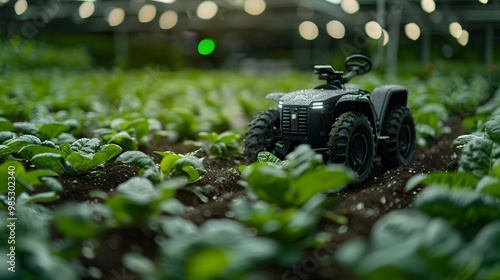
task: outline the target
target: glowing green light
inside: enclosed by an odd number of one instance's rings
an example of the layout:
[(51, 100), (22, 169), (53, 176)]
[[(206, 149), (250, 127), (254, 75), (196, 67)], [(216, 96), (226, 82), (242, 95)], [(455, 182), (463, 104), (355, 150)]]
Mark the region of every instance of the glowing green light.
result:
[(208, 55), (212, 53), (215, 49), (216, 44), (214, 39), (206, 38), (208, 39), (204, 39), (198, 43), (198, 50), (199, 54), (204, 55)]

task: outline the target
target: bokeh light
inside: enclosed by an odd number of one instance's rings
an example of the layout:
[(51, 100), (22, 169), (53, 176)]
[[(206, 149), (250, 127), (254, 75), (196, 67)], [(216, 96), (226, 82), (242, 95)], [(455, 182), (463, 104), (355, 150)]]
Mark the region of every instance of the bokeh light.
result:
[(436, 4), (435, 4), (434, 0), (422, 0), (421, 2), (421, 6), (422, 8), (425, 12), (430, 13), (434, 12), (436, 8)]
[(169, 10), (167, 11), (166, 11), (160, 16), (159, 23), (161, 29), (170, 29), (176, 26), (176, 25), (178, 21), (178, 14), (174, 11)]
[(261, 14), (265, 11), (266, 7), (266, 2), (263, 0), (246, 0), (245, 4), (244, 5), (244, 9), (248, 14), (256, 16), (257, 15)]
[(415, 23), (413, 22), (406, 24), (405, 27), (404, 26), (406, 36), (412, 40), (416, 40), (420, 37), (421, 33), (420, 27)]
[(344, 11), (345, 12), (349, 14), (353, 14), (357, 12), (359, 9), (359, 3), (356, 1), (358, 0), (343, 0), (340, 5), (341, 5), (341, 7)]
[(345, 34), (345, 28), (343, 24), (339, 21), (335, 20), (331, 20), (333, 21), (328, 22), (326, 26), (327, 33), (333, 38), (337, 39), (341, 39), (344, 38)]
[(89, 18), (93, 14), (95, 10), (95, 6), (93, 2), (87, 1), (84, 2), (83, 1), (79, 8), (79, 14), (80, 18), (84, 19)]
[(109, 13), (107, 19), (109, 25), (113, 27), (113, 26), (117, 26), (121, 24), (124, 20), (125, 16), (125, 13), (123, 9), (121, 8), (113, 8)]
[(198, 45), (198, 53), (202, 55), (209, 55), (214, 52), (216, 45), (216, 43), (214, 39), (208, 38), (204, 38), (206, 39), (201, 40)]
[(138, 16), (139, 22), (144, 23), (150, 22), (151, 21), (155, 18), (156, 14), (156, 8), (154, 5), (150, 4), (145, 4), (139, 11)]
[(26, 12), (26, 11), (28, 7), (28, 2), (25, 0), (18, 0), (14, 5), (14, 10), (17, 15), (21, 15)]
[(211, 1), (204, 1), (199, 4), (197, 8), (197, 16), (201, 19), (208, 20), (214, 18), (218, 11), (218, 6), (215, 2)]
[(302, 37), (303, 38), (307, 40), (314, 40), (319, 34), (319, 30), (315, 23), (314, 23), (310, 21), (303, 21), (299, 26), (299, 33)]
[(373, 39), (379, 39), (382, 35), (382, 29), (380, 25), (380, 24), (375, 21), (371, 21), (365, 24), (365, 31), (368, 36)]

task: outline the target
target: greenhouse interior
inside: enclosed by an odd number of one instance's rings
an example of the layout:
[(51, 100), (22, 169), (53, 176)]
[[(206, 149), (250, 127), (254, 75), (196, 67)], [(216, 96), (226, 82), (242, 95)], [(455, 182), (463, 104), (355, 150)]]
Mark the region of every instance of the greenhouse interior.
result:
[(2, 221), (0, 252), (0, 279), (106, 279), (249, 280), (299, 279), (386, 280), (413, 279), (500, 279), (500, 0), (0, 0), (0, 214)]

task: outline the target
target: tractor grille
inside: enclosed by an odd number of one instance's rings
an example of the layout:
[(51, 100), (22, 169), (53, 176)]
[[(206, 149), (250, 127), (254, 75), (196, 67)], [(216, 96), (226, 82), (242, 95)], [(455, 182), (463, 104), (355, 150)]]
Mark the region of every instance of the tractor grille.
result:
[(284, 134), (299, 135), (307, 135), (307, 113), (308, 107), (290, 106), (283, 106), (282, 113), (282, 126)]

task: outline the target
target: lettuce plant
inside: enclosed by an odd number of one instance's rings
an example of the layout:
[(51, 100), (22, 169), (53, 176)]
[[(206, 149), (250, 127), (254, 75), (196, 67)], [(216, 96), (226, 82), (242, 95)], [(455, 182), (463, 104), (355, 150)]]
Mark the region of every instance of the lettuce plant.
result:
[(354, 181), (354, 175), (349, 169), (342, 165), (325, 165), (321, 155), (317, 154), (307, 145), (301, 145), (293, 152), (286, 156), (287, 161), (280, 165), (266, 162), (256, 162), (243, 169), (241, 184), (256, 195), (262, 200), (279, 205), (283, 207), (299, 207), (304, 204), (315, 195), (321, 193), (328, 191), (335, 191), (344, 187), (348, 184)]
[(196, 181), (200, 178), (200, 171), (204, 171), (203, 158), (199, 158), (193, 155), (197, 152), (184, 155), (169, 151), (161, 152), (155, 152), (163, 157), (158, 168), (151, 157), (139, 151), (127, 151), (118, 157), (116, 161), (118, 163), (128, 164), (139, 167), (139, 175), (148, 179), (154, 183), (158, 183), (167, 179), (167, 178), (180, 177), (185, 178), (188, 183), (192, 183)]
[(65, 143), (59, 147), (50, 147), (39, 144), (31, 144), (25, 145), (17, 152), (23, 157), (27, 159), (40, 168), (46, 168), (54, 171), (60, 174), (75, 175), (86, 172), (100, 165), (105, 163), (114, 157), (121, 153), (122, 149), (117, 145), (113, 144), (100, 145), (100, 141), (97, 139), (82, 138), (70, 144)]

